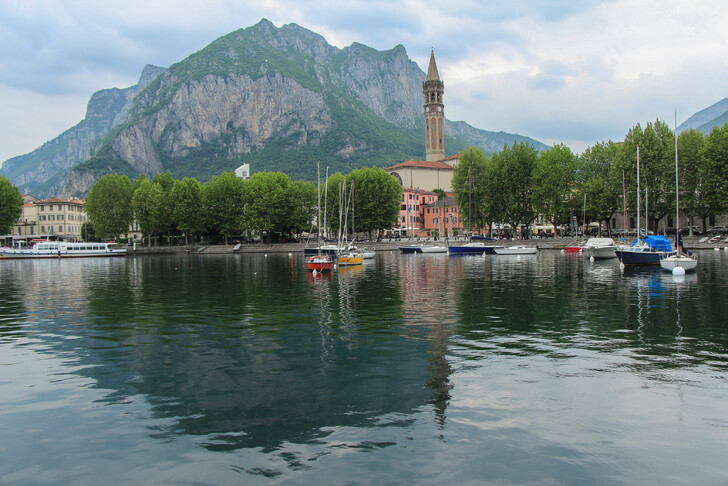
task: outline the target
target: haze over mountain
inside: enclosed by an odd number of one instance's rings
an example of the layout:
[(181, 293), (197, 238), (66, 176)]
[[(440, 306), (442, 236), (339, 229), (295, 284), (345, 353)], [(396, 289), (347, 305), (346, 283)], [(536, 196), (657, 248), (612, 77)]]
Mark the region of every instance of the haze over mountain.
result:
[[(356, 43), (342, 49), (329, 45), (323, 37), (293, 23), (277, 28), (265, 19), (254, 26), (227, 34), (168, 69), (151, 66), (144, 68), (138, 84), (130, 88), (104, 90), (93, 94), (83, 121), (31, 153), (7, 160), (0, 171), (22, 190), (38, 196), (85, 195), (96, 180), (107, 173), (114, 172), (135, 177), (169, 170), (176, 178), (190, 176), (202, 181), (225, 170), (231, 171), (243, 163), (250, 163), (252, 171), (280, 170), (295, 178), (315, 180), (317, 162), (333, 171), (347, 172), (365, 166), (389, 166), (406, 160), (424, 158), (424, 129), (422, 83), (426, 75), (409, 57), (401, 44), (385, 52)], [(542, 150), (548, 146), (525, 136), (477, 129), (464, 122), (446, 122), (446, 155), (451, 155), (472, 144), (490, 153), (516, 141), (527, 141)], [(447, 113), (447, 79), (445, 83), (445, 108)]]

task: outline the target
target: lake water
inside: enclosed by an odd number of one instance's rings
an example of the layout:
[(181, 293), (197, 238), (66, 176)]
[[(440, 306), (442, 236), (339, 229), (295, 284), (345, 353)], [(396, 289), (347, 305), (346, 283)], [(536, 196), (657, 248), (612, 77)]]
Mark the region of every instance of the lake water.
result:
[(386, 251), (364, 265), (314, 277), (305, 271), (303, 254), (181, 255), (98, 259), (0, 262), (0, 484), (576, 484), (728, 484), (728, 251), (701, 251), (699, 271), (678, 281), (658, 268), (620, 271), (617, 260), (590, 263), (584, 256), (548, 251), (525, 257), (492, 256), (404, 255)]

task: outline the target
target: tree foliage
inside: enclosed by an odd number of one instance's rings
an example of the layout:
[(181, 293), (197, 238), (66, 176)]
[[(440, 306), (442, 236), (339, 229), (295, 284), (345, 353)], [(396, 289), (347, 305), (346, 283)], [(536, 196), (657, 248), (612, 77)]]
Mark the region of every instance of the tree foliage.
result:
[(96, 233), (100, 237), (118, 238), (119, 236), (127, 233), (133, 219), (133, 215), (131, 202), (132, 198), (132, 183), (126, 175), (107, 174), (94, 184), (86, 200), (85, 209), (89, 219), (93, 223)]
[(11, 184), (7, 178), (0, 176), (0, 234), (10, 234), (13, 227), (22, 213), (23, 199), (17, 188)]

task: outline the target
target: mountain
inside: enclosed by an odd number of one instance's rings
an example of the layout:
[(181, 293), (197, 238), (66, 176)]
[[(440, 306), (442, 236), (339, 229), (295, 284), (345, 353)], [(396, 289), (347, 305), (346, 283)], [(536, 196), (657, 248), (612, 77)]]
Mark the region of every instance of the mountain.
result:
[[(123, 90), (106, 90), (93, 95), (83, 122), (29, 154), (8, 160), (0, 171), (24, 192), (45, 195), (85, 195), (96, 180), (110, 171), (135, 177), (142, 173), (149, 175), (168, 170), (176, 178), (191, 176), (201, 181), (248, 162), (255, 171), (283, 171), (295, 179), (315, 180), (316, 163), (342, 173), (366, 166), (387, 167), (406, 160), (424, 158), (424, 128), (422, 84), (426, 75), (409, 57), (401, 44), (385, 52), (356, 43), (342, 49), (329, 45), (323, 37), (293, 23), (277, 28), (265, 19), (255, 25), (226, 35), (166, 70), (147, 66), (137, 86)], [(524, 136), (479, 130), (463, 122), (447, 122), (445, 148), (452, 155), (473, 144), (491, 152), (515, 141), (527, 141), (542, 150), (548, 146)]]
[(678, 133), (691, 128), (701, 132), (706, 135), (710, 133), (714, 126), (721, 126), (728, 121), (728, 98), (726, 98), (696, 113), (690, 117), (677, 128)]

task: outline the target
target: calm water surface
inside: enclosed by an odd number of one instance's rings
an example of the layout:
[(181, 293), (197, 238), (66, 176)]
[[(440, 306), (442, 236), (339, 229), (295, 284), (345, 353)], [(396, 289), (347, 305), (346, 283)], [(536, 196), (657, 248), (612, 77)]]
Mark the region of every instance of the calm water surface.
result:
[(728, 251), (701, 251), (699, 272), (679, 281), (655, 268), (620, 272), (617, 260), (591, 263), (582, 256), (543, 251), (526, 257), (377, 254), (375, 261), (314, 278), (304, 270), (303, 255), (186, 255), (52, 261), (1, 261), (0, 270), (0, 484), (727, 484), (728, 476)]

